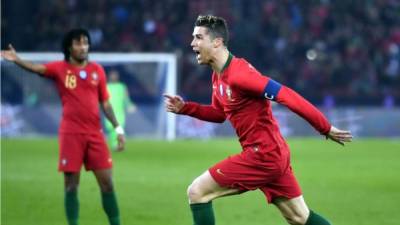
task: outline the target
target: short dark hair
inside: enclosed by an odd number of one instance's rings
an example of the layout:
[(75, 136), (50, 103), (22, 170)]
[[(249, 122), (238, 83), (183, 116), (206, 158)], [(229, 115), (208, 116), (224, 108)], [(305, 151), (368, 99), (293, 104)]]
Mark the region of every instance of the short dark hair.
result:
[(224, 45), (226, 46), (228, 45), (229, 37), (228, 28), (227, 23), (224, 18), (211, 15), (199, 15), (196, 20), (195, 25), (196, 26), (200, 26), (208, 28), (208, 30), (213, 38), (222, 38), (223, 40)]
[(78, 28), (74, 29), (73, 29), (66, 33), (63, 39), (62, 44), (62, 48), (64, 56), (64, 60), (67, 61), (69, 60), (70, 54), (70, 48), (72, 45), (73, 40), (78, 40), (83, 36), (87, 37), (89, 45), (91, 44), (91, 41), (89, 33), (86, 29)]

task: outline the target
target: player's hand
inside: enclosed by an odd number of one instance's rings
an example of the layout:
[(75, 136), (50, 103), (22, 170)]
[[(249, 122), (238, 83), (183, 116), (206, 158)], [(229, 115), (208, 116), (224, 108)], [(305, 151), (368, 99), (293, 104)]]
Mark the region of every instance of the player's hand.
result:
[(163, 95), (165, 98), (165, 103), (166, 111), (168, 112), (179, 113), (182, 108), (184, 107), (185, 103), (185, 102), (182, 97), (181, 97), (177, 95), (172, 96), (172, 95), (165, 94)]
[(18, 58), (17, 54), (15, 50), (11, 44), (8, 45), (8, 50), (2, 50), (1, 52), (1, 56), (5, 59), (12, 62), (15, 62)]
[(125, 147), (125, 136), (121, 134), (118, 134), (117, 138), (118, 142), (117, 151), (123, 151)]
[(333, 126), (331, 126), (331, 128), (329, 132), (326, 136), (327, 139), (330, 139), (344, 146), (344, 143), (347, 142), (351, 142), (353, 137), (350, 131), (347, 131), (341, 130)]

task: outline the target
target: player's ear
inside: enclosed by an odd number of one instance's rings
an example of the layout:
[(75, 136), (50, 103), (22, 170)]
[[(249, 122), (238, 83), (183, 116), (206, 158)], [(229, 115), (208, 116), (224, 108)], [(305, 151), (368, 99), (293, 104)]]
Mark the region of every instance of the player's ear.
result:
[(222, 44), (223, 46), (223, 39), (221, 38), (214, 38), (213, 42), (213, 46), (216, 48), (221, 46)]

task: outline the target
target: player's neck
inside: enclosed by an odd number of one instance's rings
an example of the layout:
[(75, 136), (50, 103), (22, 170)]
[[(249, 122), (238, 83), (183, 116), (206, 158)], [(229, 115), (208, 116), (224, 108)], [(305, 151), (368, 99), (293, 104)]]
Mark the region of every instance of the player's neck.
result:
[(69, 61), (69, 65), (70, 64), (76, 67), (85, 67), (87, 65), (88, 61), (88, 60), (79, 61), (75, 59), (72, 57), (70, 57)]
[(210, 65), (213, 70), (214, 71), (219, 75), (223, 70), (226, 63), (229, 57), (229, 53), (228, 49), (224, 48), (224, 49), (217, 52), (216, 53), (212, 62)]

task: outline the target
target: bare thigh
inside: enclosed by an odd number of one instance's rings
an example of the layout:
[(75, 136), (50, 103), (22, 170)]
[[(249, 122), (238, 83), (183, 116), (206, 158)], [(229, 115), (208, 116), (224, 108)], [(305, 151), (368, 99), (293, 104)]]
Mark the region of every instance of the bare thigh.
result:
[(240, 190), (222, 187), (218, 184), (210, 174), (208, 170), (195, 179), (189, 187), (187, 192), (189, 199), (189, 204), (200, 203), (205, 203), (217, 198), (229, 195), (239, 194)]

